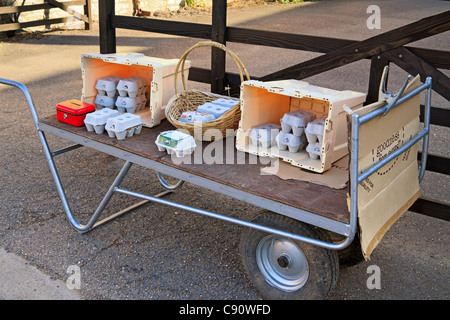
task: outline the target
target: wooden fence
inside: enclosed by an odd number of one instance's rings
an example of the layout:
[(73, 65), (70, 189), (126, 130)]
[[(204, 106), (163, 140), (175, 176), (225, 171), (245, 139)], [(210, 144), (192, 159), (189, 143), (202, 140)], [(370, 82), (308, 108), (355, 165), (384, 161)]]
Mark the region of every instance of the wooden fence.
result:
[[(231, 42), (324, 53), (318, 57), (261, 77), (251, 77), (264, 81), (287, 79), (302, 79), (346, 65), (362, 59), (371, 59), (370, 76), (366, 105), (378, 100), (378, 90), (384, 66), (393, 63), (412, 75), (420, 75), (423, 82), (429, 75), (433, 80), (433, 90), (448, 100), (450, 96), (450, 79), (438, 69), (450, 70), (450, 52), (407, 46), (407, 44), (450, 30), (450, 11), (431, 16), (362, 41), (358, 41), (242, 28), (227, 26), (227, 9), (226, 0), (213, 0), (212, 17), (212, 25), (171, 21), (116, 15), (114, 1), (106, 0), (99, 0), (100, 46), (101, 53), (116, 53), (116, 28), (129, 29), (205, 39), (210, 39), (224, 44)], [(211, 84), (211, 91), (223, 94), (226, 86), (231, 87), (234, 95), (239, 93), (240, 78), (237, 74), (225, 72), (225, 53), (221, 50), (212, 47), (211, 70), (194, 67), (190, 69), (189, 80)], [(450, 221), (450, 205), (435, 200), (422, 197), (408, 210)], [(429, 154), (426, 170), (446, 175), (450, 175), (450, 158), (439, 155)], [(446, 127), (450, 127), (450, 110), (433, 106), (431, 112), (431, 124)], [(423, 122), (423, 111), (421, 116)]]
[[(91, 9), (90, 0), (81, 0), (60, 2), (56, 0), (45, 0), (45, 3), (39, 4), (15, 6), (10, 6), (0, 7), (0, 15), (9, 15), (13, 17), (13, 22), (9, 23), (0, 24), (0, 32), (14, 31), (26, 28), (54, 24), (65, 23), (73, 17), (78, 20), (84, 21), (86, 30), (90, 29), (91, 25), (92, 25), (90, 9)], [(72, 17), (67, 17), (48, 19), (44, 19), (19, 23), (18, 18), (22, 12), (27, 12), (46, 9), (51, 9), (54, 8), (58, 8), (70, 14)], [(72, 9), (71, 6), (79, 6), (82, 5), (84, 10), (83, 14)]]

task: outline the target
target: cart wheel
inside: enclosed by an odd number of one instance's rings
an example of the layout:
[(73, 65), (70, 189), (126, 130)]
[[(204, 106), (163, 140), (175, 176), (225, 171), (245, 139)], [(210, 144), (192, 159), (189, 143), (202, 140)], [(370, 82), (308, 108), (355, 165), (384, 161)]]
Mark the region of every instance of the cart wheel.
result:
[[(354, 266), (360, 263), (365, 261), (364, 255), (363, 255), (362, 251), (359, 236), (357, 231), (355, 237), (352, 243), (347, 247), (341, 250), (337, 251), (339, 259), (339, 265), (345, 267), (349, 267)], [(330, 237), (333, 242), (337, 243), (343, 241), (344, 237), (338, 234), (330, 232)]]
[[(241, 259), (249, 277), (263, 298), (272, 300), (277, 299), (325, 299), (334, 288), (338, 278), (339, 270), (338, 256), (335, 251), (326, 249), (273, 234), (269, 234), (253, 229), (245, 229), (241, 235), (240, 246)], [(265, 211), (254, 220), (255, 223), (330, 242), (330, 238), (326, 232), (296, 220), (270, 212)]]
[(167, 190), (172, 191), (176, 190), (181, 187), (184, 183), (184, 181), (182, 180), (178, 180), (178, 182), (174, 184), (171, 184), (166, 181), (163, 176), (160, 172), (157, 172), (157, 176), (160, 182), (162, 187)]

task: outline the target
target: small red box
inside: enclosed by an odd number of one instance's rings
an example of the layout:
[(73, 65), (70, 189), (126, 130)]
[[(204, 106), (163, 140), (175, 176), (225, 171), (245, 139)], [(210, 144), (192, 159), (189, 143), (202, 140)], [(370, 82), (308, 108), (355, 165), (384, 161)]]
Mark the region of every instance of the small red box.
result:
[(79, 127), (84, 126), (84, 121), (86, 114), (95, 111), (95, 106), (78, 100), (73, 99), (71, 100), (65, 101), (58, 104), (56, 108), (57, 112), (57, 119), (62, 122), (67, 123), (71, 125)]

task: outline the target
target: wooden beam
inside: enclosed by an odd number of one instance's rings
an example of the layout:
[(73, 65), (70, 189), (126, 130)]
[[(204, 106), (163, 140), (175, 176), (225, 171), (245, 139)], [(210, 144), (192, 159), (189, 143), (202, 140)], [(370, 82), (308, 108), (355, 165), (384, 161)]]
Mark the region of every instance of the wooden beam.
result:
[(70, 14), (77, 19), (81, 20), (87, 23), (89, 23), (89, 18), (82, 14), (76, 11), (69, 7), (69, 5), (64, 3), (61, 3), (55, 0), (44, 0), (52, 6), (59, 8), (66, 12)]
[(0, 24), (0, 32), (8, 31), (13, 30), (19, 30), (25, 28), (33, 27), (37, 26), (54, 24), (65, 23), (70, 19), (66, 17), (64, 18), (46, 19), (27, 22), (22, 23), (18, 23)]
[(211, 25), (191, 23), (153, 19), (141, 18), (137, 17), (114, 15), (111, 19), (112, 26), (115, 28), (119, 28), (167, 34), (172, 35), (191, 37), (205, 39), (211, 39)]
[(419, 57), (414, 54), (406, 48), (400, 47), (383, 53), (383, 57), (384, 56), (391, 61), (407, 72), (414, 76), (419, 74), (422, 82), (424, 82), (429, 75), (432, 79), (432, 89), (441, 95), (448, 100), (450, 100), (450, 79), (444, 74), (440, 71), (436, 69)]
[(450, 30), (450, 10), (443, 13), (428, 17), (404, 26), (373, 37), (366, 40), (360, 41), (310, 60), (262, 77), (263, 82), (278, 79), (302, 79), (366, 58), (371, 57), (421, 39)]
[(410, 211), (418, 213), (443, 220), (450, 221), (450, 207), (448, 204), (438, 201), (430, 199), (424, 198), (420, 198), (409, 208), (409, 212)]
[[(251, 29), (234, 27), (226, 27), (226, 42), (231, 42), (267, 46), (288, 49), (300, 50), (323, 53), (328, 53), (358, 42), (351, 40), (305, 35)], [(182, 36), (206, 39), (211, 39), (211, 25), (161, 20), (122, 16), (115, 16), (112, 18), (114, 27)], [(437, 68), (450, 69), (450, 53), (446, 51), (412, 47), (407, 46), (411, 51)]]
[[(25, 12), (40, 10), (47, 9), (51, 9), (55, 7), (47, 3), (42, 4), (23, 5), (17, 6), (10, 6), (0, 7), (0, 14), (9, 14)], [(85, 5), (86, 1), (87, 0), (79, 0), (75, 1), (69, 1), (64, 3), (68, 5), (70, 6), (79, 5)]]

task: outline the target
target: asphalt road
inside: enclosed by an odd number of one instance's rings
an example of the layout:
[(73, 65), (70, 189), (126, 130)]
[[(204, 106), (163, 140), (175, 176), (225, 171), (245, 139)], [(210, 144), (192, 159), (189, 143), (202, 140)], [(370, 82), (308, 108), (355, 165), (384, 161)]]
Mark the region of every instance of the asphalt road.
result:
[[(24, 98), (17, 89), (0, 87), (0, 178), (0, 262), (0, 299), (132, 299), (186, 299), (191, 300), (260, 299), (259, 295), (248, 279), (241, 265), (238, 249), (241, 227), (165, 206), (150, 204), (86, 234), (78, 234), (68, 224)], [(341, 268), (339, 282), (330, 300), (385, 300), (394, 299), (417, 300), (430, 299), (445, 300), (449, 299), (449, 222), (407, 212), (389, 231), (372, 255), (371, 260), (349, 268)], [(228, 24), (252, 28), (361, 40), (430, 15), (450, 9), (450, 3), (445, 1), (320, 1), (301, 5), (269, 6), (229, 9)], [(99, 52), (97, 28), (91, 31), (53, 31), (42, 36), (10, 42), (0, 42), (0, 77), (23, 82), (30, 91), (40, 117), (53, 114), (56, 103), (81, 96), (82, 81), (80, 67), (81, 53)], [(83, 222), (87, 221), (122, 165), (122, 161), (90, 149), (82, 148), (58, 157), (57, 164), (75, 215)], [(150, 57), (177, 58), (197, 40), (148, 33), (117, 30), (118, 52), (142, 52)], [(259, 76), (311, 58), (318, 54), (288, 50), (229, 44), (253, 75)], [(217, 212), (248, 219), (259, 212), (259, 208), (186, 183), (179, 191), (167, 197), (172, 200)], [(361, 61), (305, 80), (320, 86), (366, 92), (369, 73), (369, 61)], [(154, 172), (134, 166), (124, 182), (123, 187), (149, 193), (156, 193), (162, 190)], [(449, 200), (449, 177), (427, 172), (422, 188), (422, 194), (443, 201)], [(433, 127), (430, 149), (435, 153), (450, 156), (448, 128)], [(448, 32), (413, 44), (435, 49), (448, 50), (450, 41)], [(377, 4), (381, 9), (381, 30), (367, 29), (367, 6)], [(372, 265), (380, 267), (381, 285), (380, 289), (369, 289), (367, 283)], [(190, 54), (193, 66), (208, 67), (210, 53), (201, 51)], [(398, 68), (392, 68), (389, 81), (394, 91), (399, 88), (406, 74)], [(112, 212), (135, 201), (124, 196), (115, 195), (107, 211)], [(68, 291), (65, 285), (75, 269), (80, 271), (81, 288)], [(176, 15), (172, 19), (209, 23), (210, 15)], [(52, 150), (68, 144), (62, 140), (48, 135)], [(449, 102), (435, 93), (432, 104), (450, 108)]]

